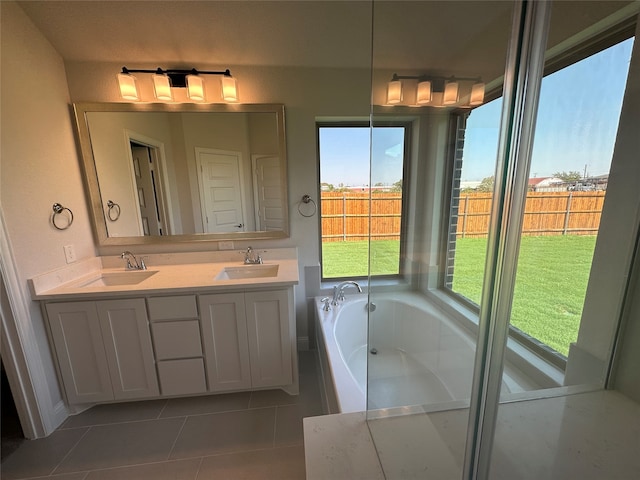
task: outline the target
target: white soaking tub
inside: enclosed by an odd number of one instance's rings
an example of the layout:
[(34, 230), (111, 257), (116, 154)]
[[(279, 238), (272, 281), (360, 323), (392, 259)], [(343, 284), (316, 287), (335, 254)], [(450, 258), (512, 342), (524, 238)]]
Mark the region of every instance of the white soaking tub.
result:
[[(367, 410), (367, 394), (369, 409), (385, 409), (398, 407), (448, 404), (452, 402), (466, 402), (470, 398), (475, 351), (475, 341), (471, 334), (451, 320), (440, 310), (418, 293), (401, 293), (375, 294), (372, 299), (374, 304), (369, 327), (367, 313), (368, 298), (366, 294), (347, 295), (346, 300), (324, 312), (321, 297), (316, 297), (317, 339), (327, 406), (330, 413), (362, 411)], [(502, 389), (520, 388), (505, 377)]]

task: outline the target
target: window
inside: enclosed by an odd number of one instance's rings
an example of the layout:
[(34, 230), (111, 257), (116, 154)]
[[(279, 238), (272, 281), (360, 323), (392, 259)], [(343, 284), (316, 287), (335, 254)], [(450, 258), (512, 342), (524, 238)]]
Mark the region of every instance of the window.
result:
[(322, 124), (318, 126), (318, 143), (320, 171), (321, 259), (323, 279), (366, 277), (370, 268), (372, 276), (398, 276), (401, 272), (401, 260), (402, 244), (404, 171), (407, 145), (408, 125), (397, 125), (376, 126), (372, 130), (368, 125)]
[[(607, 184), (627, 76), (633, 40), (629, 39), (569, 65), (545, 77), (542, 84), (519, 257), (511, 318), (512, 335), (552, 357), (561, 358), (555, 362), (561, 366), (571, 344), (577, 338)], [(500, 99), (473, 110), (457, 137), (465, 142), (463, 158), (454, 173), (444, 288), (477, 304), (480, 300), (486, 253), (486, 238), (491, 206), (500, 110)]]

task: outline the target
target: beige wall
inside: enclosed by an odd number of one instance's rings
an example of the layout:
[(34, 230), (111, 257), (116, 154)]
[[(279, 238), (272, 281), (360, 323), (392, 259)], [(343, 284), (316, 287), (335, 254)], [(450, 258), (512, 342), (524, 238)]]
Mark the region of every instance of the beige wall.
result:
[[(63, 61), (16, 4), (4, 1), (0, 3), (1, 13), (1, 167), (2, 171), (0, 197), (13, 258), (25, 298), (30, 299), (27, 278), (65, 266), (63, 245), (74, 244), (78, 260), (95, 256), (95, 252), (72, 127), (67, 86)], [(35, 337), (22, 340), (27, 343), (35, 342), (40, 350), (40, 361), (48, 384), (50, 406), (42, 405), (43, 409), (54, 410), (61, 400), (43, 321), (38, 305), (31, 301), (28, 306), (32, 318), (16, 320), (30, 323), (26, 329)], [(73, 225), (66, 231), (56, 230), (51, 223), (52, 205), (56, 202), (70, 208), (75, 218)]]

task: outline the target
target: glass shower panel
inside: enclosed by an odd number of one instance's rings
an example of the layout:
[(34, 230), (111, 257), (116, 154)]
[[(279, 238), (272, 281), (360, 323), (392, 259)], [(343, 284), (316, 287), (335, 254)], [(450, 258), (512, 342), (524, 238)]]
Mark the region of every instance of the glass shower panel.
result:
[[(419, 476), (426, 470), (435, 478), (462, 478), (476, 345), (477, 305), (451, 290), (451, 278), (461, 269), (457, 278), (481, 291), (486, 242), (486, 231), (475, 236), (485, 243), (476, 247), (476, 254), (469, 255), (457, 231), (461, 217), (461, 192), (493, 175), (497, 152), (496, 132), (501, 112), (499, 106), (512, 25), (514, 2), (376, 1), (373, 5), (373, 70), (370, 189), (370, 233), (367, 376), (367, 421), (387, 478)], [(391, 251), (400, 258), (398, 275), (376, 275)]]
[(637, 227), (635, 215), (624, 216), (620, 214), (638, 193), (626, 186), (628, 175), (638, 175), (619, 132), (625, 128), (624, 103), (626, 89), (633, 81), (629, 76), (630, 66), (640, 60), (632, 55), (638, 7), (626, 2), (555, 2), (552, 7), (544, 75), (541, 86), (524, 215), (522, 223), (500, 401), (490, 465), (490, 478), (633, 478), (638, 473), (637, 446), (629, 448), (622, 442), (612, 456), (606, 447), (628, 435), (625, 429), (634, 415), (634, 404), (621, 396), (606, 391), (612, 355), (618, 332)]
[[(602, 386), (605, 378), (607, 358), (596, 360), (589, 357), (589, 339), (577, 337), (582, 324), (588, 329), (590, 323), (604, 323), (589, 310), (588, 283), (600, 284), (594, 254), (609, 184), (610, 170), (634, 38), (620, 40), (618, 36), (607, 42), (594, 54), (592, 49), (576, 54), (569, 64), (545, 76), (542, 83), (526, 205), (522, 228), (511, 317), (509, 352), (521, 358), (518, 370), (510, 373), (522, 382), (502, 385), (504, 399), (521, 390), (532, 390), (587, 383)], [(613, 314), (607, 321), (610, 331), (616, 331), (617, 317)], [(601, 252), (604, 256), (601, 263), (606, 264), (606, 252)]]

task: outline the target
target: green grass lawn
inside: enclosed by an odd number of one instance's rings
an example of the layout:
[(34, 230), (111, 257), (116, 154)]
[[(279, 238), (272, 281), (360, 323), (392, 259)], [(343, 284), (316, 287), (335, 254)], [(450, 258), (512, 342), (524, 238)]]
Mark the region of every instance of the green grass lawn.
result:
[[(522, 237), (511, 321), (513, 325), (566, 356), (570, 343), (576, 340), (596, 240), (596, 236), (544, 236), (544, 237)], [(457, 240), (453, 290), (479, 304), (481, 296), (486, 248), (486, 239), (466, 238)], [(367, 257), (368, 241), (323, 243), (323, 276), (327, 278), (360, 276), (366, 276), (368, 271)], [(372, 246), (372, 273), (377, 274), (393, 274), (398, 272), (397, 264), (399, 241), (373, 241)]]
[[(368, 276), (368, 257), (369, 241), (354, 241), (352, 242), (326, 242), (322, 244), (323, 278), (340, 278), (364, 276)], [(372, 269), (372, 275), (391, 275), (398, 274), (399, 240), (377, 240), (372, 242), (372, 253), (371, 257)]]

